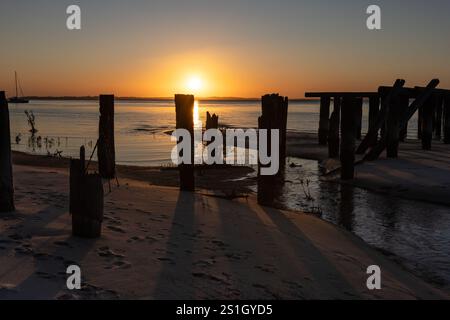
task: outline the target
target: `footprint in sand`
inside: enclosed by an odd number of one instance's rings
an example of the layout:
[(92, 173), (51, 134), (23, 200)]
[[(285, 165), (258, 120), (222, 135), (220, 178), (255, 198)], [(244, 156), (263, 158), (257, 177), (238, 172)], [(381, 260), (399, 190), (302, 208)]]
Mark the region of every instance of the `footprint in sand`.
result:
[(98, 255), (102, 257), (115, 258), (124, 258), (124, 255), (123, 255), (116, 253), (107, 246), (103, 247), (102, 247), (97, 250)]
[(66, 247), (72, 248), (72, 247), (68, 242), (64, 241), (56, 241), (55, 240), (54, 245)]
[(255, 268), (267, 273), (274, 274), (276, 270), (276, 269), (273, 265), (267, 264), (263, 264), (265, 265), (259, 265), (255, 266)]
[(128, 243), (139, 242), (141, 242), (145, 241), (145, 237), (139, 236), (134, 236), (127, 240)]
[(126, 233), (122, 228), (115, 226), (108, 226), (106, 227), (112, 231), (120, 233)]

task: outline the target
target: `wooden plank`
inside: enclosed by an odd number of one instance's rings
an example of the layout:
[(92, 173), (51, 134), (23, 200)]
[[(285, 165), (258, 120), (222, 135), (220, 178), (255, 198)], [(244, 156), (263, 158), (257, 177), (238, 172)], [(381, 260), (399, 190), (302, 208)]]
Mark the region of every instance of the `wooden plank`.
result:
[(15, 210), (14, 201), (13, 175), (12, 168), (11, 148), (10, 131), (9, 109), (7, 100), (4, 91), (0, 91), (0, 212), (11, 212)]
[(305, 95), (306, 98), (315, 98), (330, 97), (328, 98), (335, 97), (342, 97), (340, 98), (347, 97), (359, 97), (363, 98), (366, 97), (374, 97), (379, 95), (378, 92), (306, 92)]

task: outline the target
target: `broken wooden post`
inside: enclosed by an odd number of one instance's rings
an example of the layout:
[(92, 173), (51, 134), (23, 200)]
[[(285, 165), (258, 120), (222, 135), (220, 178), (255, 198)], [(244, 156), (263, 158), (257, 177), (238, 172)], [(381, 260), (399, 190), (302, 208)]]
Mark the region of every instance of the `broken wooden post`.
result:
[(444, 142), (446, 144), (450, 144), (450, 94), (448, 94), (444, 97), (443, 114), (443, 124)]
[[(270, 205), (274, 199), (275, 191), (274, 185), (283, 174), (286, 160), (286, 138), (287, 124), (288, 102), (288, 98), (275, 94), (270, 94), (262, 97), (262, 114), (258, 121), (258, 129), (263, 129), (267, 130), (267, 151), (271, 150), (272, 143), (279, 143), (279, 149), (278, 159), (279, 163), (279, 172), (275, 175), (261, 175), (261, 168), (266, 165), (259, 163), (258, 166), (258, 186), (257, 195), (258, 203), (264, 205)], [(271, 141), (271, 130), (278, 129), (279, 131), (279, 141)]]
[(327, 144), (329, 128), (329, 124), (330, 102), (330, 97), (328, 96), (322, 96), (320, 102), (320, 110), (319, 131), (318, 129), (319, 143), (321, 145), (325, 145)]
[(353, 179), (354, 177), (355, 146), (356, 131), (357, 115), (357, 109), (359, 108), (360, 98), (348, 97), (344, 97), (342, 101), (341, 118), (341, 144), (340, 151), (341, 173), (341, 179), (346, 180)]
[(98, 160), (99, 172), (102, 178), (107, 179), (112, 179), (116, 177), (115, 160), (114, 121), (114, 95), (100, 95), (100, 109), (99, 132), (99, 136), (97, 152)]
[[(190, 163), (182, 163), (178, 165), (180, 178), (180, 190), (185, 191), (195, 191), (194, 164), (194, 120), (193, 116), (194, 108), (194, 95), (187, 95), (175, 94), (176, 120), (176, 129), (186, 129), (190, 134), (190, 142), (191, 148), (190, 153)], [(179, 156), (183, 156), (180, 153), (184, 152), (184, 150), (179, 150)], [(178, 144), (180, 141), (180, 137), (179, 139)]]
[(211, 115), (208, 111), (207, 113), (205, 129), (207, 130), (212, 129), (218, 129), (218, 119), (219, 119), (218, 115), (214, 114), (211, 117)]
[(420, 141), (422, 138), (422, 131), (423, 113), (423, 106), (422, 106), (418, 108), (417, 113), (418, 114), (417, 119), (418, 120), (417, 125), (417, 137)]
[(435, 101), (436, 97), (433, 93), (426, 101), (423, 108), (422, 115), (423, 119), (422, 120), (422, 150), (431, 150), (432, 139), (433, 135), (433, 116), (436, 103)]
[(434, 136), (440, 140), (442, 131), (442, 123), (443, 103), (443, 96), (441, 95), (437, 95), (435, 99), (435, 105), (433, 126)]
[(339, 134), (340, 128), (340, 121), (341, 103), (341, 99), (339, 96), (335, 96), (333, 99), (334, 108), (330, 118), (329, 134), (328, 139), (328, 148), (329, 158), (336, 158), (339, 156), (340, 140)]
[(286, 137), (287, 125), (288, 103), (288, 98), (281, 96), (277, 94), (270, 94), (262, 97), (262, 117), (261, 115), (263, 125), (260, 129), (279, 129), (279, 163), (281, 168), (285, 167), (286, 149)]
[[(401, 120), (405, 117), (409, 104), (409, 96), (407, 95), (401, 94), (392, 99), (391, 105), (389, 106), (387, 118), (386, 123), (386, 149), (388, 158), (398, 158), (398, 150), (400, 138), (400, 124)], [(405, 130), (406, 126), (401, 129)]]
[(358, 98), (358, 103), (356, 107), (356, 139), (361, 140), (362, 132), (362, 124), (363, 106), (363, 100), (362, 98)]
[(72, 215), (72, 235), (85, 238), (96, 238), (101, 236), (101, 226), (103, 218), (103, 201), (104, 197), (102, 179), (99, 174), (87, 174), (85, 166), (85, 154), (84, 145), (80, 149), (80, 159), (70, 159), (70, 212)]
[(374, 131), (374, 133), (371, 137), (368, 143), (370, 147), (372, 147), (377, 144), (378, 138), (378, 130), (375, 130), (377, 118), (379, 114), (380, 101), (380, 97), (378, 96), (373, 96), (369, 98), (369, 117), (368, 132), (373, 131)]
[(0, 91), (0, 212), (11, 212), (15, 210), (14, 201), (14, 195), (13, 180), (11, 151), (10, 128), (9, 112), (8, 103), (4, 91)]

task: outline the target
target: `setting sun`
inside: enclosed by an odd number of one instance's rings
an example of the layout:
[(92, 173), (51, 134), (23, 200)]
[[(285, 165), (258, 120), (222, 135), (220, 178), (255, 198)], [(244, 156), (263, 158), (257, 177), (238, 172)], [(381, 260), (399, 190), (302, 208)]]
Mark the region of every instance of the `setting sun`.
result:
[(191, 91), (193, 92), (191, 93), (196, 93), (202, 89), (203, 88), (203, 84), (202, 79), (196, 76), (192, 76), (194, 77), (189, 78), (187, 82), (187, 89)]

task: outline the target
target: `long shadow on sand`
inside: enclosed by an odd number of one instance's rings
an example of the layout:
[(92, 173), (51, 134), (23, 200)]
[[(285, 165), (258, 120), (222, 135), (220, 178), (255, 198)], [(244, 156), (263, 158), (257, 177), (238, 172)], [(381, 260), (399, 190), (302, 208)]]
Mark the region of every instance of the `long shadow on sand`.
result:
[[(153, 294), (153, 299), (194, 299), (194, 287), (192, 272), (192, 268), (195, 240), (198, 235), (195, 232), (195, 193), (189, 192), (180, 192), (175, 209), (171, 228), (166, 249), (165, 256), (159, 259), (162, 263), (162, 269)], [(192, 279), (192, 281), (186, 282), (186, 279)]]
[[(97, 240), (86, 240), (72, 237), (70, 229), (59, 229), (50, 227), (51, 223), (67, 213), (67, 209), (50, 206), (33, 214), (23, 214), (18, 211), (7, 216), (12, 217), (17, 215), (22, 222), (12, 226), (9, 231), (4, 232), (4, 240), (12, 247), (8, 250), (1, 252), (0, 258), (10, 255), (15, 256), (16, 260), (12, 265), (1, 267), (0, 280), (6, 281), (5, 277), (9, 277), (21, 269), (22, 265), (28, 264), (31, 269), (20, 272), (28, 273), (26, 278), (10, 290), (0, 290), (0, 299), (54, 299), (58, 293), (66, 289), (66, 268), (72, 264), (81, 265), (81, 260), (92, 248)], [(48, 238), (37, 246), (33, 245), (32, 239), (37, 237)], [(66, 234), (67, 238), (61, 239)]]

